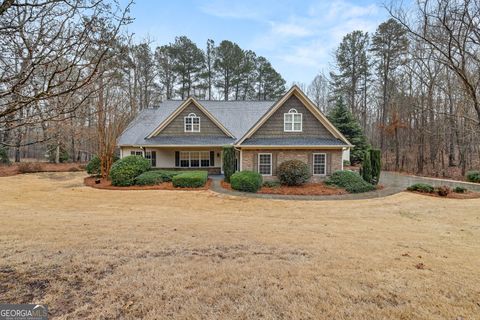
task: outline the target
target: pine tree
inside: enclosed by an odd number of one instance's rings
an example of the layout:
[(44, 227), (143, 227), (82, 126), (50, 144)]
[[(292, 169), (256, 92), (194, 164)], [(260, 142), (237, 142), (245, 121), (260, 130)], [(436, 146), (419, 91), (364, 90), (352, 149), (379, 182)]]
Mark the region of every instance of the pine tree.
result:
[(366, 138), (359, 124), (355, 119), (344, 103), (342, 97), (338, 98), (335, 106), (330, 112), (328, 116), (329, 119), (348, 140), (355, 146), (351, 152), (351, 163), (357, 163), (361, 162), (364, 156), (365, 151), (369, 148)]

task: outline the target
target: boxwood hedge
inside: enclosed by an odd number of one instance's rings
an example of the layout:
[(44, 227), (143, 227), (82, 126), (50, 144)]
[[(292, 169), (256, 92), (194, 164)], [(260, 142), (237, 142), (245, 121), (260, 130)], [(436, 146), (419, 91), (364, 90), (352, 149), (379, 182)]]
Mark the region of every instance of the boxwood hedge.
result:
[(250, 171), (240, 171), (242, 172), (237, 172), (233, 174), (230, 178), (231, 188), (239, 191), (252, 192), (257, 192), (262, 185), (262, 180), (263, 182), (262, 176), (258, 173)]
[(195, 188), (202, 187), (206, 184), (208, 177), (207, 171), (190, 171), (186, 172), (183, 172), (177, 175), (173, 176), (172, 181), (174, 187), (185, 188)]

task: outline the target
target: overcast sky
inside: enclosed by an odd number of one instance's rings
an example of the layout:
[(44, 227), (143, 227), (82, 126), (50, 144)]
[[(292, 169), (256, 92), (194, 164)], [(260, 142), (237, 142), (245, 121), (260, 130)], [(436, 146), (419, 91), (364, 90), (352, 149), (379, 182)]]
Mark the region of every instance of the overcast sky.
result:
[(174, 41), (175, 36), (186, 35), (203, 49), (207, 40), (211, 37), (217, 44), (225, 39), (238, 43), (242, 49), (251, 49), (259, 55), (265, 56), (290, 84), (294, 81), (308, 84), (319, 71), (327, 72), (333, 60), (333, 53), (344, 35), (354, 30), (374, 32), (379, 23), (387, 19), (388, 15), (379, 2), (365, 0), (353, 1), (328, 1), (298, 0), (294, 1), (278, 0), (214, 0), (208, 1), (192, 0), (161, 1), (157, 0), (137, 0), (130, 14), (136, 19), (129, 27), (129, 31), (134, 33), (137, 41), (148, 38), (154, 41), (154, 46), (161, 45)]

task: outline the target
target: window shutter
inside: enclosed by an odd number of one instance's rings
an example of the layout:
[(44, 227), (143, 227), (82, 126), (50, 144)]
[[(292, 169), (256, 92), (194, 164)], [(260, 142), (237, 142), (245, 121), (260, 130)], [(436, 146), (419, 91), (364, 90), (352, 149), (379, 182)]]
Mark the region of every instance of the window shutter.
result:
[(252, 171), (254, 172), (258, 172), (258, 154), (257, 152), (253, 152), (253, 166)]
[(313, 152), (308, 152), (307, 154), (308, 158), (307, 163), (309, 170), (309, 171), (312, 176), (313, 172)]
[(179, 151), (175, 151), (175, 166), (178, 167), (180, 166), (180, 153)]
[(332, 168), (331, 163), (332, 155), (331, 153), (327, 153), (326, 156), (326, 160), (325, 158), (326, 164), (325, 163), (326, 169), (326, 173), (327, 175), (331, 175), (332, 173)]
[(272, 157), (271, 161), (272, 165), (272, 175), (275, 176), (277, 175), (277, 162), (278, 158), (277, 160), (278, 153), (276, 152), (272, 152)]
[(215, 153), (214, 151), (210, 151), (210, 165), (211, 167), (215, 166)]

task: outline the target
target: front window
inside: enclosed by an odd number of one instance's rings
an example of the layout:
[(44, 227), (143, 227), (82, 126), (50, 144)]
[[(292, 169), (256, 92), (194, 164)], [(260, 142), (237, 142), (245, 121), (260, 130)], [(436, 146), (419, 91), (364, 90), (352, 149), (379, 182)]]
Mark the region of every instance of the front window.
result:
[(322, 153), (317, 153), (319, 154), (313, 154), (313, 174), (316, 175), (325, 175), (326, 173), (326, 154)]
[(211, 162), (210, 151), (181, 151), (179, 155), (179, 163), (180, 167), (209, 167), (211, 166)]
[(145, 154), (145, 158), (150, 160), (151, 165), (152, 167), (156, 167), (156, 151), (146, 151)]
[(143, 156), (143, 152), (141, 151), (131, 151), (131, 155), (142, 156)]
[(295, 109), (290, 109), (289, 112), (284, 114), (284, 131), (287, 132), (301, 132), (302, 130), (302, 114), (300, 113)]
[(272, 175), (272, 155), (270, 154), (259, 154), (258, 157), (258, 172), (262, 175)]
[(189, 115), (184, 118), (184, 131), (187, 132), (200, 132), (200, 117), (199, 117), (194, 113), (190, 113)]

